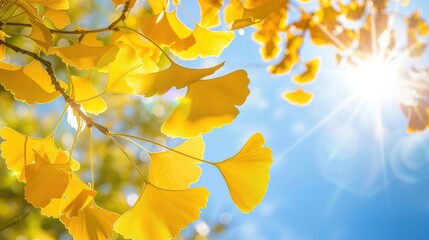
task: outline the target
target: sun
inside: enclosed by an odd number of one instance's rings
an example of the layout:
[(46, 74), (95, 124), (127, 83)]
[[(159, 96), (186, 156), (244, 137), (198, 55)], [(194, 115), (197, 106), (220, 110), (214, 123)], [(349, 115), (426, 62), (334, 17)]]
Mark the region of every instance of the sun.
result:
[(398, 96), (399, 88), (399, 76), (398, 72), (399, 66), (395, 61), (390, 61), (381, 57), (373, 57), (361, 62), (355, 66), (350, 66), (347, 72), (348, 84), (357, 97), (370, 104), (378, 104), (387, 99), (391, 99)]

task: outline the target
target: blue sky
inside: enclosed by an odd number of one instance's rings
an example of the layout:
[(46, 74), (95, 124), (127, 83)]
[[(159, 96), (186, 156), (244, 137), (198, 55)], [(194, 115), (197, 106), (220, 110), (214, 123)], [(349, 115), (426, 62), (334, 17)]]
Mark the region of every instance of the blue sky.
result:
[[(252, 29), (247, 28), (243, 37), (237, 34), (235, 40), (219, 60), (208, 59), (208, 63), (219, 62), (225, 58), (227, 71), (243, 68), (249, 73), (251, 93), (247, 101), (240, 109), (241, 113), (234, 123), (204, 136), (207, 144), (206, 158), (210, 160), (221, 160), (234, 154), (254, 131), (263, 133), (275, 156), (268, 192), (261, 205), (248, 215), (240, 213), (229, 198), (228, 191), (216, 169), (206, 165), (200, 185), (207, 186), (212, 192), (208, 207), (203, 213), (203, 219), (209, 222), (215, 221), (221, 213), (226, 212), (232, 215), (232, 222), (228, 232), (220, 237), (224, 239), (369, 239), (429, 239), (429, 193), (428, 189), (429, 159), (429, 132), (406, 134), (407, 122), (398, 105), (393, 99), (386, 99), (381, 106), (381, 129), (374, 107), (365, 104), (357, 110), (358, 100), (345, 101), (354, 92), (344, 82), (343, 76), (338, 74), (332, 49), (308, 46), (304, 49), (302, 57), (308, 60), (318, 55), (322, 58), (322, 70), (317, 81), (305, 89), (315, 92), (316, 96), (312, 104), (304, 108), (291, 106), (281, 98), (282, 92), (295, 89), (288, 76), (274, 77), (265, 71), (266, 64), (260, 58), (257, 45), (251, 41)], [(410, 6), (400, 10), (407, 13), (418, 6), (425, 18), (429, 18), (429, 4), (424, 1), (414, 1)], [(428, 62), (428, 56), (416, 62)]]

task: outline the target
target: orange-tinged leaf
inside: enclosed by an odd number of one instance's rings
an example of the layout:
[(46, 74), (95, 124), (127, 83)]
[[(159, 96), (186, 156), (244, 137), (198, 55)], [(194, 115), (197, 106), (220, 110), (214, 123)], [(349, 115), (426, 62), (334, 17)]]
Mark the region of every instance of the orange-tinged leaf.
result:
[(158, 72), (141, 74), (137, 74), (129, 76), (127, 80), (130, 85), (134, 88), (136, 93), (148, 97), (152, 96), (156, 94), (161, 95), (165, 93), (174, 86), (178, 89), (185, 87), (203, 78), (212, 74), (224, 65), (224, 62), (218, 65), (210, 68), (200, 69), (193, 69), (184, 67), (172, 62), (170, 66), (166, 69)]
[(32, 26), (32, 30), (30, 34), (28, 37), (38, 44), (46, 55), (49, 51), (49, 49), (53, 46), (53, 42), (51, 33), (47, 27), (45, 26), (43, 22), (37, 20), (30, 17), (29, 18)]
[(143, 66), (143, 62), (137, 55), (133, 48), (125, 44), (118, 44), (120, 48), (115, 60), (109, 65), (109, 69), (108, 80), (105, 91), (107, 93), (113, 93), (111, 92), (120, 93), (134, 93), (134, 89), (130, 86), (126, 80), (127, 76), (133, 74), (140, 73), (144, 72)]
[[(153, 184), (161, 188), (175, 190), (187, 189), (193, 183), (197, 182), (201, 174), (201, 169), (197, 164), (202, 163), (199, 161), (170, 150), (170, 151), (155, 153), (150, 153), (151, 159), (151, 165), (149, 173), (149, 181)], [(202, 137), (200, 136), (186, 141), (173, 149), (177, 151), (199, 159), (203, 159), (205, 145)]]
[(231, 196), (234, 202), (241, 211), (245, 213), (248, 213), (254, 209), (262, 200), (266, 193), (268, 187), (268, 183), (270, 179), (269, 173), (270, 167), (273, 161), (272, 151), (267, 147), (264, 146), (265, 140), (261, 134), (258, 133), (253, 135), (236, 155), (224, 161), (215, 164), (222, 174), (227, 184)]
[[(81, 106), (85, 109), (86, 112), (92, 113), (96, 115), (103, 112), (107, 109), (107, 105), (105, 101), (100, 97), (94, 98), (93, 97), (98, 95), (93, 88), (93, 85), (90, 79), (73, 76), (71, 76), (71, 80), (73, 85), (73, 95), (76, 101), (80, 101), (84, 100), (86, 101), (80, 102)], [(92, 98), (92, 99), (87, 101), (85, 100)]]
[(47, 7), (46, 9), (45, 7), (44, 17), (46, 17), (50, 19), (55, 26), (56, 28), (61, 29), (70, 24), (70, 19), (67, 13), (63, 11), (62, 11)]
[[(37, 152), (35, 152), (35, 162), (25, 166), (25, 175), (27, 183), (25, 187), (25, 199), (36, 208), (43, 208), (53, 199), (57, 199), (61, 198), (71, 178), (71, 169), (69, 164), (67, 163), (69, 156), (67, 152), (57, 151), (55, 159), (51, 159), (48, 154), (41, 155)], [(54, 164), (50, 162), (55, 161)], [(45, 151), (49, 149), (45, 149)]]
[(114, 224), (114, 230), (126, 238), (143, 240), (162, 239), (171, 239), (178, 235), (180, 231), (192, 222), (198, 219), (201, 212), (200, 208), (205, 208), (208, 200), (209, 192), (204, 188), (194, 188), (183, 190), (165, 190), (157, 188), (152, 185), (146, 184), (145, 189), (134, 206), (120, 217)]
[(201, 15), (200, 22), (201, 26), (207, 28), (218, 26), (220, 23), (219, 11), (223, 4), (223, 0), (198, 0), (198, 4), (199, 4), (201, 10), (200, 15)]
[(74, 239), (84, 240), (103, 239), (110, 239), (112, 232), (114, 222), (118, 219), (120, 215), (114, 212), (108, 211), (104, 209), (99, 207), (93, 202), (85, 207), (79, 211), (78, 215), (72, 218), (69, 218), (65, 216), (61, 216), (61, 220), (68, 230)]
[(315, 58), (306, 63), (306, 71), (300, 74), (293, 77), (293, 82), (295, 82), (297, 84), (307, 84), (312, 82), (316, 79), (318, 71), (319, 71), (320, 67), (320, 58)]
[(78, 216), (79, 211), (85, 207), (92, 202), (96, 194), (96, 192), (83, 182), (76, 174), (72, 174), (71, 178), (63, 195), (60, 199), (52, 199), (50, 203), (46, 207), (42, 209), (41, 213), (46, 216), (53, 217), (57, 218), (63, 215), (70, 218), (73, 217)]
[[(16, 131), (10, 128), (5, 127), (0, 130), (0, 137), (5, 140), (1, 143), (0, 147), (2, 151), (0, 156), (7, 161), (6, 162), (8, 169), (12, 170), (17, 177), (18, 181), (26, 182), (25, 175), (25, 168), (26, 166), (35, 162), (35, 158), (34, 151), (38, 152), (43, 155), (45, 153), (45, 149), (49, 149), (46, 154), (55, 153), (59, 150), (56, 146), (52, 135), (46, 138), (41, 138), (39, 139), (33, 138), (23, 135)], [(79, 164), (76, 160), (72, 160), (71, 164), (71, 168), (74, 172), (80, 168)]]
[(248, 87), (249, 81), (247, 74), (244, 70), (239, 70), (221, 77), (208, 80), (201, 80), (189, 85), (188, 90), (186, 95), (179, 105), (162, 125), (162, 132), (173, 137), (194, 137), (204, 133), (210, 132), (214, 128), (218, 128), (230, 123), (235, 119), (239, 112), (236, 106), (243, 104), (249, 93)]
[[(50, 102), (57, 98), (60, 94), (51, 83), (52, 82), (50, 77), (44, 68), (36, 61), (33, 62), (25, 66), (18, 66), (9, 64), (2, 62), (0, 64), (0, 82), (7, 90), (11, 91), (15, 98), (17, 100), (25, 102), (29, 104)], [(62, 83), (62, 87), (66, 84)]]
[(298, 90), (287, 92), (286, 91), (283, 95), (283, 98), (291, 104), (294, 105), (301, 106), (305, 106), (311, 103), (312, 99), (314, 98), (314, 94), (309, 92), (307, 92), (301, 89), (296, 89)]
[(55, 48), (57, 55), (61, 58), (63, 62), (69, 65), (74, 66), (80, 69), (85, 69), (100, 68), (107, 65), (112, 62), (115, 58), (119, 50), (118, 46), (110, 45), (98, 47), (89, 46), (80, 43), (76, 43), (70, 46)]
[(194, 30), (192, 34), (183, 40), (177, 40), (171, 47), (172, 52), (177, 56), (182, 59), (189, 60), (193, 60), (199, 57), (208, 57), (213, 56), (218, 57), (227, 46), (231, 43), (234, 38), (234, 33), (230, 31), (212, 31), (204, 28), (198, 25), (196, 25)]

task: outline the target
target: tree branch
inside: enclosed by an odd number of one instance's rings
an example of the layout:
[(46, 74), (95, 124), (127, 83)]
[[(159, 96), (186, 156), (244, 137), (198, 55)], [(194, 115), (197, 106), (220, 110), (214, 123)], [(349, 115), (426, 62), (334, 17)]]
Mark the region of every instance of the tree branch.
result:
[(31, 52), (8, 43), (0, 39), (0, 45), (3, 45), (9, 48), (18, 53), (22, 54), (27, 55), (40, 62), (45, 68), (51, 79), (51, 84), (55, 87), (56, 91), (60, 92), (64, 99), (69, 105), (85, 122), (88, 128), (90, 128), (93, 126), (102, 133), (107, 136), (110, 135), (109, 130), (105, 127), (95, 122), (92, 118), (88, 116), (83, 112), (79, 103), (78, 103), (67, 94), (64, 88), (61, 87), (60, 83), (57, 79), (51, 62), (42, 58), (35, 53)]

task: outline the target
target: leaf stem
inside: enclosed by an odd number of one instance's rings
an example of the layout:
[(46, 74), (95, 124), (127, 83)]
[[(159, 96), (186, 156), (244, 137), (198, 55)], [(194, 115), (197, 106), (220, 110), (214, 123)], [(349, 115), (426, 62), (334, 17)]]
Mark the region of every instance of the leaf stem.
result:
[(165, 145), (149, 139), (141, 137), (123, 133), (111, 133), (111, 136), (118, 136), (124, 138), (124, 139), (131, 138), (147, 142), (161, 147), (187, 157), (192, 159), (196, 160), (209, 164), (213, 165), (214, 163), (200, 158), (196, 157), (190, 155), (174, 149)]

